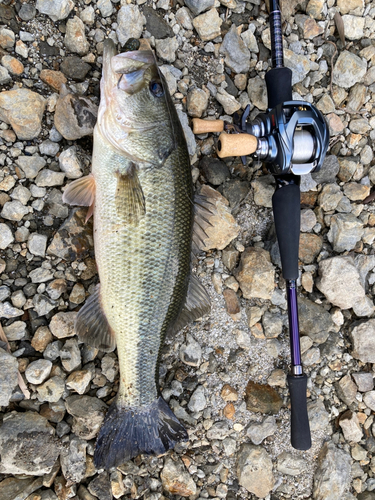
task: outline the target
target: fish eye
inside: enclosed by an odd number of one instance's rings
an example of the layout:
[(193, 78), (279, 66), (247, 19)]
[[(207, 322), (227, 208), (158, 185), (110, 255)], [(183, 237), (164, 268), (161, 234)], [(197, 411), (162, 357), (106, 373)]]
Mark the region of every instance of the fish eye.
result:
[(150, 82), (150, 90), (152, 94), (156, 97), (160, 97), (164, 95), (164, 91), (163, 87), (159, 81), (154, 80)]

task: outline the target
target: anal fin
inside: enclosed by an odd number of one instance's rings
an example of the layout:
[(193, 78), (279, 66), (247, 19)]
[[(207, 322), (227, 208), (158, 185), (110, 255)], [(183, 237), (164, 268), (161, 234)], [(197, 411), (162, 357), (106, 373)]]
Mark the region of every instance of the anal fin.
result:
[(140, 218), (145, 215), (146, 211), (145, 200), (144, 194), (141, 186), (139, 180), (135, 166), (130, 171), (124, 174), (116, 171), (117, 181), (115, 200), (116, 207), (119, 218), (126, 224), (133, 225), (138, 225)]
[(75, 330), (80, 340), (85, 343), (93, 347), (97, 348), (106, 352), (110, 352), (114, 350), (116, 346), (115, 335), (108, 322), (100, 302), (100, 285), (97, 285), (94, 293), (89, 297), (84, 305), (80, 310), (75, 321)]
[(204, 287), (194, 275), (191, 275), (190, 278), (186, 300), (173, 327), (173, 332), (176, 332), (180, 330), (189, 323), (209, 313), (211, 308), (210, 299)]

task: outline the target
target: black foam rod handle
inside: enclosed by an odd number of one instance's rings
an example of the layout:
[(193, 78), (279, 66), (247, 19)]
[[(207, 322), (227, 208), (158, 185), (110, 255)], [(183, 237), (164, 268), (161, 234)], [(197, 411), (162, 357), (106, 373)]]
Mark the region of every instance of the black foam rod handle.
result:
[(274, 68), (268, 71), (265, 77), (267, 89), (268, 99), (268, 107), (272, 109), (277, 105), (283, 102), (290, 101), (292, 100), (292, 72), (289, 68), (284, 67), (280, 68)]
[(282, 266), (283, 278), (290, 280), (294, 280), (298, 278), (298, 258), (299, 248), (300, 226), (300, 187), (296, 184), (288, 184), (276, 190), (273, 196), (272, 200), (276, 232), (279, 245)]
[(294, 448), (300, 450), (307, 450), (311, 448), (311, 437), (307, 409), (306, 388), (307, 390), (307, 378), (306, 374), (295, 376), (289, 374), (287, 378), (289, 387), (291, 404), (291, 443)]

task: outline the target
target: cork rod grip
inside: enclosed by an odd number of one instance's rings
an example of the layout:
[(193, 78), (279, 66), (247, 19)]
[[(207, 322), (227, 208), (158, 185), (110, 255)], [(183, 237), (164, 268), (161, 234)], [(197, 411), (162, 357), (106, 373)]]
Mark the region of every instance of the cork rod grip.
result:
[(193, 133), (196, 134), (203, 134), (213, 132), (222, 132), (224, 129), (224, 121), (222, 120), (205, 120), (197, 118), (193, 118), (192, 123), (193, 121)]
[(223, 133), (219, 136), (218, 143), (218, 149), (217, 153), (220, 158), (223, 158), (231, 156), (246, 156), (255, 153), (257, 149), (258, 144), (258, 140), (256, 137), (246, 133), (236, 134), (231, 134)]

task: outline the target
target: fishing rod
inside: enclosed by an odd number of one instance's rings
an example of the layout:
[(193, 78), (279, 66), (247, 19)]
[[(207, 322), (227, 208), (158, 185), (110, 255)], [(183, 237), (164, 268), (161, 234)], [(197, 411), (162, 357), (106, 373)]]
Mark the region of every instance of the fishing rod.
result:
[(250, 105), (245, 109), (240, 120), (232, 124), (219, 120), (210, 120), (193, 119), (193, 133), (198, 134), (209, 132), (222, 132), (218, 140), (217, 153), (219, 157), (240, 156), (246, 165), (246, 156), (251, 154), (265, 162), (270, 173), (275, 176), (276, 190), (272, 199), (272, 203), (277, 239), (279, 245), (283, 276), (286, 282), (291, 359), (290, 372), (287, 377), (289, 388), (291, 407), (291, 444), (295, 449), (306, 450), (311, 447), (311, 438), (307, 407), (307, 377), (303, 370), (301, 355), (297, 297), (298, 262), (300, 229), (300, 175), (319, 171), (323, 163), (329, 144), (329, 133), (327, 124), (322, 114), (309, 102), (292, 100), (292, 71), (284, 65), (281, 13), (278, 0), (270, 0), (270, 22), (272, 67), (265, 76), (268, 98), (268, 108), (266, 113), (259, 114), (251, 123), (247, 122), (250, 111)]

